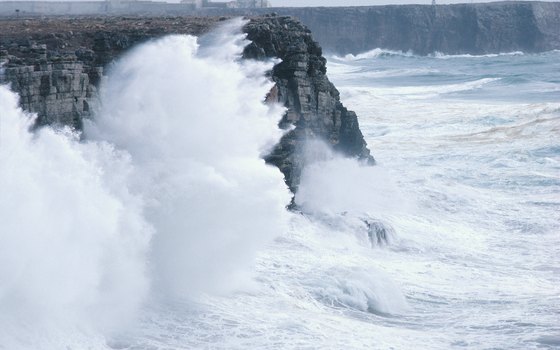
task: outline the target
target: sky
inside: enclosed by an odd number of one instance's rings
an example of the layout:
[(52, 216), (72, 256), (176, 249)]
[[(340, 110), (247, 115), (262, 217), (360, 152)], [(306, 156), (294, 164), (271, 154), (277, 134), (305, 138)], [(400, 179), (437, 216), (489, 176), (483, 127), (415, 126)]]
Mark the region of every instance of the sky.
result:
[[(273, 6), (364, 6), (373, 5), (396, 4), (408, 4), (412, 3), (419, 4), (431, 4), (431, 0), (269, 0)], [(452, 3), (488, 2), (492, 0), (437, 0), (437, 3), (445, 4)]]
[[(419, 4), (431, 4), (431, 0), (269, 0), (273, 6), (277, 7), (290, 6), (364, 6), (373, 5), (396, 4), (408, 4), (412, 3)], [(459, 3), (482, 2), (493, 1), (491, 0), (436, 0), (438, 4)], [(181, 0), (151, 0), (154, 1), (178, 2)], [(63, 0), (41, 0), (44, 1), (65, 1)], [(228, 1), (226, 0), (212, 0), (215, 1)], [(6, 1), (8, 0), (0, 0), (0, 2)], [(19, 0), (23, 2), (27, 0)], [(81, 0), (73, 0), (77, 2)]]
[[(390, 1), (378, 0), (270, 0), (272, 6), (358, 6), (377, 5), (387, 3)], [(401, 0), (404, 2), (411, 2), (413, 1), (407, 0)], [(399, 0), (395, 0), (390, 2), (394, 3)], [(421, 1), (423, 0), (416, 0)]]

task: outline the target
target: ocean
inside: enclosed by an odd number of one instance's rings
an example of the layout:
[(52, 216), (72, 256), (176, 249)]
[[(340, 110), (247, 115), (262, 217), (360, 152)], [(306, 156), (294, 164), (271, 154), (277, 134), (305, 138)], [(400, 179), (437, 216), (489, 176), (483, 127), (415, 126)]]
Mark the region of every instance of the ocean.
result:
[(67, 129), (28, 131), (35, 117), (17, 108), (18, 96), (3, 85), (0, 92), (0, 349), (559, 349), (560, 340), (560, 51), (532, 54), (517, 52), (483, 56), (434, 54), (426, 57), (380, 49), (358, 55), (328, 56), (328, 74), (341, 93), (342, 103), (358, 114), (361, 129), (378, 165), (370, 167), (332, 153), (319, 141), (308, 142), (309, 161), (296, 196), (297, 212), (284, 209), (292, 199), (280, 172), (261, 159), (282, 136), (277, 124), (285, 110), (260, 103), (272, 85), (264, 76), (274, 62), (258, 63), (237, 60), (246, 42), (238, 32), (242, 22), (234, 21), (206, 43), (189, 36), (172, 36), (140, 46), (114, 64), (100, 90), (99, 108), (81, 136)]

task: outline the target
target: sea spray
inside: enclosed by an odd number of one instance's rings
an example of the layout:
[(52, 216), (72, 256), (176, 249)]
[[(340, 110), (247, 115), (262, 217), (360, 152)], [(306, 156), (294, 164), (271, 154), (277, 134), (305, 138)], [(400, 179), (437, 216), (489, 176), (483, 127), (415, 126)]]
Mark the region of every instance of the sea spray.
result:
[[(278, 169), (266, 165), (262, 159), (282, 135), (276, 126), (284, 110), (260, 103), (272, 85), (262, 77), (271, 64), (239, 60), (245, 41), (239, 31), (242, 21), (233, 21), (216, 33), (199, 40), (186, 36), (174, 36), (147, 43), (115, 63), (101, 89), (101, 106), (86, 126), (84, 143), (73, 132), (46, 128), (35, 134), (29, 133), (30, 117), (17, 110), (15, 102), (1, 104), (16, 112), (20, 133), (29, 139), (28, 157), (2, 163), (17, 169), (25, 161), (23, 169), (49, 163), (28, 177), (44, 195), (29, 194), (34, 206), (48, 207), (42, 221), (29, 220), (25, 224), (37, 223), (38, 229), (23, 232), (32, 242), (54, 218), (69, 230), (59, 244), (60, 252), (49, 255), (42, 265), (54, 264), (72, 278), (57, 281), (42, 290), (45, 273), (33, 284), (22, 284), (18, 274), (1, 273), (10, 280), (1, 289), (9, 292), (20, 283), (18, 295), (29, 296), (24, 305), (29, 317), (21, 322), (12, 298), (0, 295), (3, 314), (0, 348), (14, 349), (107, 348), (267, 348), (273, 339), (282, 347), (358, 348), (362, 340), (354, 336), (376, 334), (385, 328), (360, 320), (387, 314), (400, 315), (408, 310), (400, 289), (367, 257), (389, 253), (368, 241), (369, 220), (388, 220), (393, 202), (400, 203), (389, 187), (382, 168), (363, 167), (354, 160), (336, 156), (322, 145), (307, 155), (312, 163), (304, 172), (297, 200), (306, 210), (301, 216), (284, 210), (291, 197)], [(51, 253), (49, 244), (27, 251), (19, 240), (20, 232), (1, 253), (2, 260)], [(18, 223), (35, 207), (14, 209), (9, 200), (21, 195), (8, 191), (12, 196), (0, 197), (3, 215)], [(244, 286), (243, 275), (257, 255), (256, 287), (233, 295), (221, 292)], [(117, 265), (128, 268), (127, 273), (91, 258), (96, 256), (129, 259)], [(38, 309), (36, 304), (50, 301), (42, 298), (41, 290), (59, 296), (51, 308)], [(115, 234), (98, 244), (94, 229), (103, 239), (106, 222), (115, 224)], [(139, 312), (140, 322), (126, 337), (119, 331)], [(40, 141), (47, 134), (66, 147), (52, 147)], [(66, 184), (78, 184), (50, 186), (49, 174)], [(29, 258), (27, 266), (41, 265), (41, 260)], [(10, 129), (11, 146), (20, 138)], [(11, 259), (2, 266), (19, 267)], [(43, 322), (27, 321), (40, 314)], [(20, 186), (34, 185), (29, 180)], [(43, 198), (56, 198), (45, 203)]]
[(79, 135), (70, 129), (58, 130), (46, 127), (30, 132), (35, 117), (17, 108), (17, 96), (5, 87), (0, 87), (0, 239), (0, 348), (19, 349), (54, 348), (105, 348), (104, 336), (116, 333), (131, 322), (152, 294), (183, 298), (202, 292), (231, 290), (245, 281), (239, 278), (251, 265), (256, 251), (286, 228), (286, 208), (291, 197), (279, 169), (266, 165), (262, 157), (283, 136), (277, 125), (284, 111), (281, 107), (262, 103), (272, 84), (263, 77), (271, 64), (238, 60), (246, 41), (240, 31), (243, 21), (237, 20), (229, 23), (201, 48), (193, 36), (172, 36), (148, 43), (130, 53), (114, 65), (101, 90), (101, 107), (86, 127), (85, 141), (79, 143)]
[(198, 43), (196, 38), (187, 36), (170, 36), (137, 48), (114, 66), (101, 90), (102, 107), (94, 121), (86, 127), (86, 137), (110, 142), (129, 153), (135, 168), (131, 189), (147, 200), (145, 215), (156, 231), (151, 248), (150, 258), (155, 289), (167, 295), (179, 296), (209, 289), (221, 290), (236, 287), (239, 267), (249, 267), (257, 249), (274, 237), (285, 231), (286, 209), (290, 196), (279, 169), (264, 164), (263, 155), (283, 136), (277, 125), (283, 113), (282, 107), (264, 105), (261, 101), (272, 86), (264, 77), (266, 71), (271, 68), (271, 64), (239, 60), (246, 41), (240, 31), (242, 20), (235, 20)]
[[(386, 245), (395, 239), (395, 234), (391, 226), (391, 219), (407, 211), (409, 206), (385, 169), (381, 166), (369, 166), (351, 158), (347, 158), (331, 150), (324, 142), (317, 140), (308, 140), (302, 150), (307, 165), (302, 174), (301, 181), (295, 200), (297, 207), (310, 219), (310, 223), (325, 236), (322, 243), (323, 248), (329, 246), (326, 242), (331, 241), (333, 245), (357, 252)], [(373, 313), (390, 314), (401, 314), (406, 312), (408, 308), (406, 301), (400, 290), (387, 274), (373, 267), (362, 266), (340, 260), (333, 266), (327, 261), (322, 262), (314, 273), (308, 276), (304, 282), (316, 298), (328, 305)]]
[(402, 212), (408, 205), (393, 182), (389, 174), (384, 167), (366, 165), (353, 158), (348, 158), (334, 152), (322, 141), (310, 140), (306, 142), (303, 150), (307, 165), (302, 174), (299, 188), (295, 198), (296, 204), (308, 212), (343, 213), (362, 214), (369, 213), (380, 215)]
[[(130, 320), (148, 291), (148, 281), (146, 259), (151, 230), (141, 215), (142, 200), (128, 192), (126, 184), (130, 170), (130, 165), (126, 155), (103, 143), (79, 144), (76, 135), (69, 130), (40, 129), (34, 133), (30, 132), (35, 116), (27, 114), (17, 107), (17, 96), (4, 86), (0, 86), (0, 213), (0, 309), (0, 340), (12, 349), (21, 348), (13, 339), (20, 337), (30, 344), (35, 340), (24, 333), (10, 332), (15, 328), (32, 330), (33, 335), (49, 337), (42, 332), (47, 328), (72, 330), (77, 326), (83, 329), (113, 327)], [(42, 340), (33, 346), (47, 346), (48, 341)]]

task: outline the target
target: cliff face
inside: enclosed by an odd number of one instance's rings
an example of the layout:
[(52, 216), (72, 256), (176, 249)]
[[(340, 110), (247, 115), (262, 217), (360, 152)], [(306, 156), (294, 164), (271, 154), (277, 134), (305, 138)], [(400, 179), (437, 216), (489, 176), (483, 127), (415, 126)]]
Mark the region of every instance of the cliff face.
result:
[(82, 129), (82, 118), (90, 115), (90, 99), (95, 95), (96, 87), (90, 83), (89, 77), (85, 70), (82, 62), (68, 62), (48, 63), (44, 62), (36, 66), (11, 66), (5, 70), (5, 79), (11, 83), (12, 89), (20, 94), (20, 105), (26, 110), (38, 113), (38, 121), (39, 125), (51, 124), (68, 125), (76, 129)]
[(481, 54), (520, 51), (527, 52), (539, 52), (560, 49), (560, 3), (540, 2), (504, 2), (496, 3), (463, 4), (430, 6), (426, 5), (410, 5), (336, 8), (309, 8), (282, 10), (278, 9), (279, 13), (289, 13), (299, 19), (312, 30), (316, 39), (327, 50), (342, 54), (363, 52), (376, 48), (410, 51), (419, 54), (428, 54), (436, 51), (449, 54)]
[(68, 125), (79, 130), (82, 126), (82, 119), (91, 116), (92, 106), (96, 100), (97, 89), (105, 66), (135, 44), (169, 33), (178, 33), (198, 35), (204, 33), (214, 26), (218, 18), (114, 18), (103, 18), (59, 19), (55, 18), (39, 19), (10, 19), (0, 20), (0, 62), (4, 62), (4, 74), (0, 78), (0, 82), (9, 82), (13, 90), (19, 93), (21, 108), (38, 114), (38, 125)]
[[(20, 94), (22, 107), (26, 110), (38, 113), (38, 125), (68, 125), (80, 131), (83, 118), (90, 117), (97, 95), (97, 90), (105, 67), (126, 50), (138, 43), (168, 34), (178, 33), (199, 35), (207, 31), (226, 18), (212, 17), (198, 18), (194, 17), (170, 18), (98, 18), (30, 20), (0, 20), (0, 61), (4, 61), (4, 72), (0, 82), (11, 82), (12, 89)], [(347, 156), (362, 159), (369, 163), (373, 161), (359, 128), (356, 114), (344, 108), (339, 99), (339, 93), (326, 76), (326, 61), (322, 56), (322, 50), (312, 38), (309, 30), (298, 22), (288, 17), (263, 17), (254, 19), (244, 27), (249, 39), (254, 42), (245, 49), (244, 58), (251, 59), (279, 58), (283, 61), (276, 65), (271, 73), (271, 78), (276, 84), (268, 97), (268, 101), (280, 102), (287, 107), (287, 112), (280, 125), (285, 128), (293, 127), (267, 158), (268, 162), (279, 167), (284, 174), (288, 185), (295, 192), (304, 163), (301, 149), (307, 139), (322, 139), (334, 149)]]

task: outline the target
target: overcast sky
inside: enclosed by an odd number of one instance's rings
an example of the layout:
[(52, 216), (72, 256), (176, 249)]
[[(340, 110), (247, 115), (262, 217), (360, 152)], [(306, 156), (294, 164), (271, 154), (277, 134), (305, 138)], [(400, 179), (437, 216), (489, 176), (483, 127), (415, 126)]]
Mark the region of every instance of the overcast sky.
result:
[[(431, 4), (431, 0), (269, 0), (273, 6), (363, 6), (372, 5), (395, 4), (404, 4), (408, 3), (423, 4)], [(454, 3), (488, 2), (492, 0), (436, 0), (440, 4)]]
[[(325, 0), (270, 0), (272, 6), (362, 6), (384, 4), (389, 2), (389, 0)], [(393, 1), (394, 4), (396, 1), (411, 2), (413, 1), (401, 0), (397, 0)]]
[[(431, 4), (431, 0), (270, 0), (272, 6), (282, 7), (285, 6), (364, 6), (373, 5), (396, 4), (408, 4), (412, 3), (419, 4)], [(457, 3), (483, 2), (494, 1), (492, 0), (436, 0), (438, 4)], [(154, 1), (178, 2), (181, 0), (151, 0)], [(39, 0), (42, 1), (65, 1), (63, 0)], [(226, 0), (212, 0), (215, 1), (228, 1)], [(8, 0), (0, 0), (0, 2), (6, 1)], [(553, 0), (543, 0), (546, 1), (555, 1)], [(84, 0), (88, 2), (93, 0)], [(19, 0), (23, 2), (27, 0)], [(77, 2), (81, 0), (73, 0)]]

